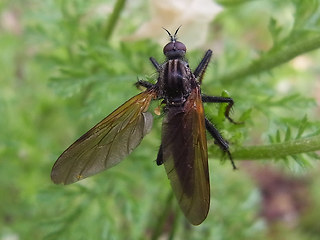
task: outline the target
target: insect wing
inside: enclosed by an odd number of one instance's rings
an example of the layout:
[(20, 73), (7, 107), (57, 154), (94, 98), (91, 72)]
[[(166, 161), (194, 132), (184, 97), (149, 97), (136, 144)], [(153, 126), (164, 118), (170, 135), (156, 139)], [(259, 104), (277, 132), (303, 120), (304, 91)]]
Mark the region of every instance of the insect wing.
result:
[(191, 93), (187, 101), (183, 107), (170, 107), (164, 119), (162, 130), (162, 153), (160, 153), (170, 182), (178, 202), (186, 217), (192, 224), (197, 225), (204, 221), (208, 213), (210, 202), (210, 189), (208, 167), (208, 160), (207, 145), (205, 129), (204, 112), (200, 94), (200, 90), (196, 87)]
[(63, 152), (53, 166), (51, 174), (51, 178), (54, 183), (59, 183), (70, 184), (109, 168), (117, 164), (134, 150), (140, 143), (143, 137), (151, 130), (153, 119), (151, 113), (146, 112), (152, 99), (155, 97), (155, 92), (148, 90), (133, 97), (126, 102), (82, 136)]

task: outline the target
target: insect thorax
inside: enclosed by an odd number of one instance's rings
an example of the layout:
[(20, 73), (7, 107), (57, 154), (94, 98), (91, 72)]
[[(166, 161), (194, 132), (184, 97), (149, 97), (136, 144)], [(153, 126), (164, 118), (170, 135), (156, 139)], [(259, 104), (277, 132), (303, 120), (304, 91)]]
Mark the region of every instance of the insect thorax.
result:
[(163, 93), (165, 101), (170, 105), (181, 105), (185, 102), (191, 91), (193, 83), (195, 82), (195, 78), (192, 73), (189, 67), (187, 62), (181, 59), (171, 59), (164, 63), (162, 69), (163, 69), (160, 73), (159, 80), (159, 84)]

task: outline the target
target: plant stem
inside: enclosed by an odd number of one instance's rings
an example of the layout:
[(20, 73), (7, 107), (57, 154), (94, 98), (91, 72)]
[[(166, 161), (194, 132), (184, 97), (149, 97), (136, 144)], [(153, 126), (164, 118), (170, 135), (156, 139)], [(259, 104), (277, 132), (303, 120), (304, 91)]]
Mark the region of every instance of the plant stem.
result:
[(260, 146), (254, 146), (246, 147), (233, 151), (232, 154), (233, 158), (239, 160), (257, 160), (275, 158), (279, 158), (291, 155), (305, 153), (320, 150), (320, 135), (315, 136), (279, 143), (272, 144)]
[(279, 50), (275, 52), (270, 51), (265, 54), (259, 59), (242, 68), (234, 70), (233, 72), (227, 73), (221, 76), (217, 76), (216, 81), (226, 82), (245, 77), (251, 75), (260, 73), (264, 71), (267, 71), (284, 63), (289, 61), (299, 55), (316, 49), (320, 47), (320, 36), (316, 35), (308, 38), (304, 38), (303, 41), (293, 43), (289, 45), (285, 45)]
[(116, 24), (119, 18), (120, 14), (124, 7), (126, 0), (117, 0), (116, 4), (115, 5), (114, 9), (112, 13), (109, 17), (105, 28), (105, 39), (108, 40), (109, 40), (112, 34)]

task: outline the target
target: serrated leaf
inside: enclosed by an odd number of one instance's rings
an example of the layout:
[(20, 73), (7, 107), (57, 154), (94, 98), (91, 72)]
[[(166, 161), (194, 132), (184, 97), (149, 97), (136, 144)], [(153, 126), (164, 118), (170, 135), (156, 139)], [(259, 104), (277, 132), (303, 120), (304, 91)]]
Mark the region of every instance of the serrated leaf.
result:
[(286, 134), (285, 132), (285, 137), (284, 141), (289, 141), (291, 137), (291, 131), (290, 127), (287, 127)]
[(275, 141), (272, 135), (268, 135), (269, 142), (271, 143), (275, 143)]
[(279, 38), (282, 28), (278, 26), (277, 25), (277, 20), (273, 18), (271, 18), (269, 22), (269, 30), (271, 34), (272, 39), (275, 46), (279, 41)]
[(295, 139), (297, 139), (301, 138), (301, 137), (307, 126), (307, 124), (308, 120), (307, 115), (305, 115), (300, 124), (298, 130), (298, 132)]
[(319, 160), (320, 159), (320, 155), (315, 152), (310, 152), (306, 154), (312, 159), (316, 159)]
[[(217, 124), (223, 122), (225, 119), (225, 114), (226, 108), (228, 104), (229, 103), (222, 103), (218, 105), (220, 106), (219, 107), (217, 119)], [(223, 92), (222, 90), (221, 96), (224, 97), (230, 97), (229, 93), (225, 90)], [(230, 113), (232, 110), (231, 108), (231, 110)]]
[[(294, 16), (295, 21), (294, 24), (294, 30), (297, 31), (301, 29), (305, 29), (312, 28), (315, 26), (315, 22), (317, 25), (319, 22), (319, 1), (317, 0), (307, 0), (309, 1), (301, 0), (296, 0), (295, 2), (296, 6), (296, 10)], [(317, 21), (314, 20), (317, 19)]]
[(245, 124), (239, 124), (239, 126), (242, 125), (246, 124), (245, 123), (246, 121), (247, 120), (251, 118), (252, 108), (250, 108), (242, 112), (242, 114), (240, 116), (238, 121), (242, 123), (243, 123)]
[(297, 164), (302, 168), (310, 167), (311, 165), (309, 161), (306, 158), (305, 159), (301, 153), (298, 157), (297, 155), (292, 156)]
[(276, 142), (281, 142), (281, 135), (280, 130), (277, 130), (276, 135), (276, 139), (275, 137)]

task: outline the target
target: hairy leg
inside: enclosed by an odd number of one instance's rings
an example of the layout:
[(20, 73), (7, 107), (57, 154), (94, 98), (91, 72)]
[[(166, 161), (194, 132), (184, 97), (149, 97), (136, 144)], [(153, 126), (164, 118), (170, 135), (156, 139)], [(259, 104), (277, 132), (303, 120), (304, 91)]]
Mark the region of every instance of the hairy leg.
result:
[(228, 103), (224, 114), (225, 116), (231, 123), (236, 124), (242, 124), (238, 122), (236, 122), (229, 116), (230, 114), (230, 109), (231, 111), (233, 104), (234, 106), (234, 102), (232, 98), (222, 97), (210, 96), (202, 95), (202, 102), (213, 103)]
[(199, 65), (197, 67), (195, 71), (194, 72), (195, 77), (197, 78), (201, 85), (203, 77), (207, 67), (210, 61), (212, 55), (212, 51), (210, 50), (208, 50), (205, 54)]
[(215, 140), (215, 144), (217, 144), (223, 151), (227, 153), (233, 167), (233, 169), (237, 169), (233, 160), (231, 154), (229, 150), (229, 145), (226, 140), (223, 139), (223, 138), (219, 132), (211, 122), (206, 118), (205, 117), (205, 122), (206, 128), (210, 134)]

